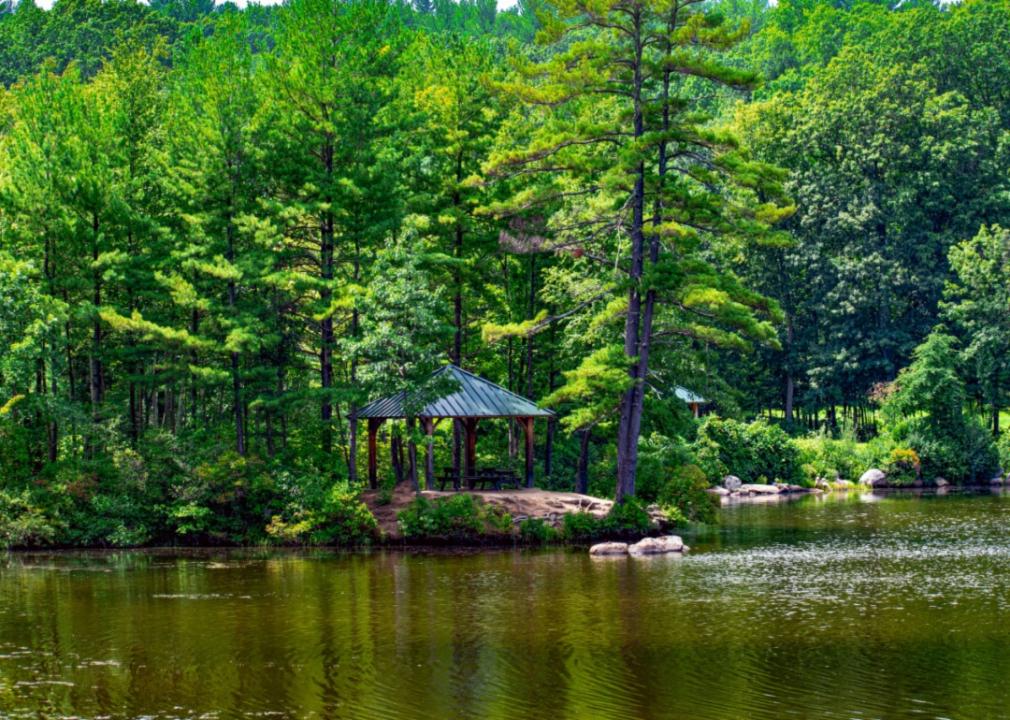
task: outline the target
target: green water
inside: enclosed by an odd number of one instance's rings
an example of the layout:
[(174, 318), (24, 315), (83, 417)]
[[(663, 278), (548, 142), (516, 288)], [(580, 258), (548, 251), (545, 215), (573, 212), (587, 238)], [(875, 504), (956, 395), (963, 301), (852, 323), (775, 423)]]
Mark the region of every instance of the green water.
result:
[(144, 553), (15, 555), (0, 563), (0, 717), (232, 718), (240, 717), (405, 718), (1003, 718), (1010, 714), (1010, 496), (917, 498), (907, 497), (839, 501), (808, 498), (792, 504), (729, 508), (720, 529), (688, 539), (696, 549), (686, 558), (591, 560), (584, 552), (560, 551), (443, 555), (300, 553)]

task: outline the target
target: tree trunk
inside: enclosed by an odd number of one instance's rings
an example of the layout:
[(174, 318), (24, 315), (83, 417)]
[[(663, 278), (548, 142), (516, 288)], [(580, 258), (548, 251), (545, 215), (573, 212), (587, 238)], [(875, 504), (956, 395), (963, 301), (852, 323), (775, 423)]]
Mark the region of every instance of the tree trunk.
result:
[[(330, 308), (332, 297), (332, 283), (334, 276), (334, 213), (328, 208), (323, 214), (320, 236), (320, 271), (322, 282), (320, 293), (320, 301), (325, 314), (320, 323), (320, 376), (322, 397), (321, 408), (322, 436), (321, 445), (324, 456), (332, 453), (333, 437), (332, 423), (333, 411), (331, 392), (332, 384), (332, 354), (334, 339), (334, 328)], [(332, 138), (327, 138), (322, 151), (325, 171), (328, 180), (333, 176), (334, 148)], [(328, 207), (332, 206), (332, 198), (327, 198), (330, 202)]]
[(592, 428), (586, 428), (580, 432), (580, 451), (578, 460), (575, 492), (582, 494), (587, 494), (588, 490), (588, 458), (592, 432)]
[[(648, 370), (648, 355), (654, 297), (654, 291), (648, 290), (643, 313), (642, 283), (645, 255), (644, 216), (645, 188), (645, 163), (640, 161), (636, 169), (636, 178), (631, 199), (632, 214), (630, 231), (631, 239), (630, 286), (626, 320), (624, 350), (629, 363), (630, 386), (622, 398), (618, 431), (616, 501), (621, 502), (627, 497), (634, 495), (638, 455), (638, 444), (644, 395), (644, 385)], [(641, 9), (637, 8), (631, 13), (636, 46), (633, 67), (633, 122), (634, 138), (640, 138), (644, 133), (644, 123), (642, 93), (642, 38), (643, 34)]]
[(415, 436), (416, 424), (416, 418), (410, 416), (407, 420), (408, 444), (408, 470), (411, 486), (414, 491), (420, 493), (420, 488), (418, 480), (417, 461), (417, 448)]

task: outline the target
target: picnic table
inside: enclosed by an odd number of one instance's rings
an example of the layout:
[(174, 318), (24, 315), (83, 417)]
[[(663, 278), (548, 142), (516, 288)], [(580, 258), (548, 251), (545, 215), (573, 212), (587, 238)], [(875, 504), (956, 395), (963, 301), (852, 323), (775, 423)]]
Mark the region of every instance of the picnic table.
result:
[(476, 474), (459, 476), (452, 468), (445, 468), (442, 475), (438, 477), (439, 489), (444, 491), (446, 486), (450, 484), (457, 490), (464, 486), (469, 490), (478, 489), (486, 490), (489, 484), (495, 490), (500, 490), (504, 487), (510, 487), (519, 488), (519, 479), (514, 470), (507, 468), (489, 468), (479, 470)]

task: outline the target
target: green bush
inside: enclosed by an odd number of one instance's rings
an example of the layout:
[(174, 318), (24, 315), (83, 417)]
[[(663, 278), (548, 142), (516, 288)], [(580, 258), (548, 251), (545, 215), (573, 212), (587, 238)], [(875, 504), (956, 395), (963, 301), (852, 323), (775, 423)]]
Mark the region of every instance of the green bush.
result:
[(659, 503), (668, 516), (675, 521), (714, 523), (718, 520), (719, 499), (706, 491), (708, 486), (704, 472), (697, 465), (684, 465), (675, 470), (664, 486), (659, 499)]
[(811, 482), (817, 478), (824, 478), (832, 481), (839, 479), (857, 480), (864, 471), (875, 463), (865, 457), (865, 445), (858, 444), (852, 436), (846, 436), (836, 439), (823, 434), (811, 437), (792, 440), (799, 450), (806, 477)]
[(559, 539), (559, 533), (554, 527), (539, 518), (529, 518), (521, 522), (519, 529), (519, 534), (522, 541), (529, 544), (547, 544), (555, 542)]
[(563, 516), (562, 533), (566, 540), (572, 542), (588, 542), (600, 538), (604, 532), (601, 519), (587, 512), (578, 512), (576, 513), (567, 513)]
[(14, 493), (0, 491), (0, 547), (37, 547), (49, 545), (56, 541), (59, 531), (58, 523), (46, 515), (44, 511), (36, 505), (28, 492)]
[(637, 536), (647, 534), (651, 528), (651, 520), (641, 500), (627, 497), (623, 503), (616, 503), (605, 517), (598, 517), (588, 512), (568, 513), (563, 518), (562, 534), (567, 541), (579, 543), (590, 542), (608, 537), (623, 536)]
[(333, 487), (322, 508), (317, 509), (293, 508), (283, 515), (275, 515), (265, 529), (267, 534), (276, 540), (287, 543), (306, 543), (318, 545), (358, 546), (370, 544), (375, 538), (377, 530), (377, 521), (368, 508), (346, 484), (339, 484)]
[[(285, 489), (278, 487), (273, 474), (262, 460), (254, 456), (245, 457), (229, 450), (213, 461), (198, 465), (188, 480), (175, 489), (167, 510), (168, 529), (178, 537), (193, 541), (236, 543), (260, 542), (267, 539), (264, 524), (265, 519), (281, 513), (284, 509)], [(313, 503), (305, 501), (304, 506), (312, 507)]]
[(929, 481), (939, 477), (961, 484), (987, 481), (999, 469), (999, 457), (990, 433), (976, 420), (967, 418), (956, 434), (936, 431), (932, 425), (923, 421), (909, 423), (903, 441), (921, 457), (922, 476)]
[(456, 494), (431, 500), (420, 496), (397, 515), (404, 537), (416, 539), (474, 539), (482, 535), (500, 534), (511, 530), (511, 517), (499, 508), (487, 504), (471, 494)]
[(921, 459), (914, 449), (906, 448), (894, 448), (884, 468), (887, 474), (887, 479), (890, 484), (898, 486), (908, 486), (912, 485), (921, 479)]
[(1004, 431), (999, 437), (996, 443), (997, 455), (1000, 468), (1004, 473), (1010, 471), (1010, 432)]
[(623, 502), (614, 504), (604, 520), (604, 526), (608, 532), (623, 534), (627, 533), (636, 534), (647, 534), (651, 528), (651, 520), (643, 503), (639, 498), (626, 498)]
[(671, 438), (654, 433), (639, 442), (639, 460), (636, 484), (636, 497), (646, 502), (657, 502), (669, 475), (669, 468), (685, 465), (694, 461), (689, 447), (680, 438)]
[(767, 481), (779, 481), (789, 483), (800, 483), (804, 481), (803, 462), (798, 448), (782, 428), (761, 421), (745, 424), (738, 421), (710, 416), (699, 427), (697, 439), (692, 447), (697, 463), (710, 482), (717, 482), (729, 474), (737, 476), (745, 483), (756, 482), (763, 478)]

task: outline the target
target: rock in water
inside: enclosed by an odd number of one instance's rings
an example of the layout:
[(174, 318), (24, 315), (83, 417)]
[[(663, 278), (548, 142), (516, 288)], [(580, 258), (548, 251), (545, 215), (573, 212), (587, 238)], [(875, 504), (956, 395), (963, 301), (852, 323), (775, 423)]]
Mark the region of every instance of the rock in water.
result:
[(996, 486), (1004, 484), (1004, 477), (1001, 475), (997, 475), (990, 480), (990, 485)]
[(860, 484), (867, 485), (871, 487), (882, 487), (886, 486), (886, 474), (878, 469), (874, 468), (869, 470), (868, 470), (860, 477), (859, 482)]
[(627, 543), (617, 542), (604, 542), (592, 546), (589, 552), (591, 556), (614, 556), (627, 555), (629, 552), (629, 547)]
[(731, 492), (734, 492), (740, 489), (742, 482), (738, 477), (732, 475), (728, 475), (724, 477), (722, 485), (725, 489)]
[(680, 537), (671, 535), (657, 538), (646, 538), (632, 545), (628, 546), (627, 551), (632, 555), (649, 555), (682, 552), (685, 548), (683, 541)]
[(722, 497), (727, 496), (731, 494), (730, 490), (724, 487), (720, 487), (715, 487), (709, 488), (705, 491), (710, 494)]
[(771, 484), (745, 484), (740, 486), (739, 492), (743, 493), (747, 493), (759, 495), (764, 495), (779, 494), (781, 491), (779, 487)]
[(937, 477), (934, 481), (934, 485), (938, 488), (944, 488), (948, 487), (950, 483), (946, 479), (941, 477)]

